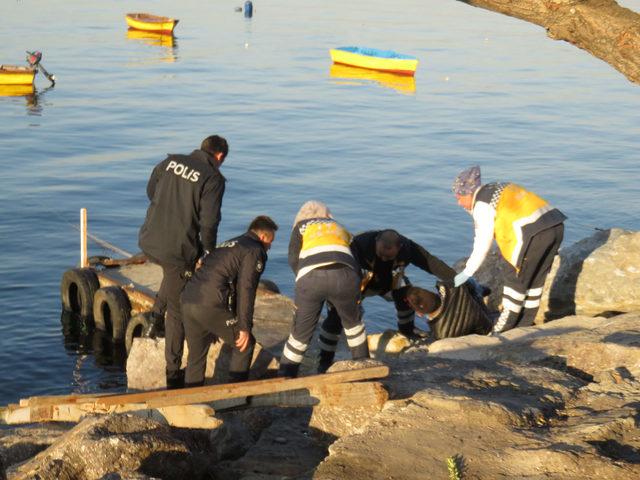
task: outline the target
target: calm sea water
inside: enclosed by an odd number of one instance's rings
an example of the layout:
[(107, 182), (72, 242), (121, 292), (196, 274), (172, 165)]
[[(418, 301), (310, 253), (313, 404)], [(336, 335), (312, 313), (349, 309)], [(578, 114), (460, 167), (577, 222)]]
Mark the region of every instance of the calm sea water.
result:
[[(301, 203), (312, 198), (328, 202), (336, 217), (354, 232), (392, 226), (450, 263), (470, 252), (473, 231), (470, 218), (456, 204), (449, 187), (458, 170), (475, 163), (482, 165), (484, 180), (516, 180), (546, 197), (569, 216), (565, 245), (592, 234), (593, 227), (639, 229), (638, 149), (640, 88), (600, 61), (570, 45), (549, 40), (539, 27), (453, 1), (399, 0), (395, 2), (256, 0), (251, 21), (234, 11), (243, 1), (149, 0), (143, 6), (94, 0), (2, 1), (0, 63), (23, 64), (25, 49), (43, 50), (43, 65), (59, 79), (54, 89), (46, 90), (47, 80), (37, 76), (37, 97), (0, 97), (0, 405), (31, 395), (125, 388), (121, 354), (99, 338), (80, 335), (61, 323), (59, 289), (61, 274), (78, 262), (78, 209), (88, 208), (90, 232), (128, 251), (137, 252), (137, 233), (147, 207), (145, 188), (151, 168), (168, 153), (189, 153), (206, 136), (215, 132), (228, 138), (232, 150), (222, 170), (228, 179), (219, 238), (238, 235), (256, 214), (269, 214), (282, 226), (264, 276), (276, 281), (286, 294), (293, 291), (293, 279), (285, 260), (291, 222)], [(329, 48), (346, 45), (373, 46), (415, 55), (421, 60), (414, 84), (330, 70)], [(174, 44), (128, 36), (123, 16), (131, 7), (180, 18)], [(372, 298), (365, 304), (370, 331), (394, 326), (393, 305)], [(420, 271), (411, 271), (412, 281), (430, 287), (434, 279)], [(104, 253), (94, 244), (89, 253)]]

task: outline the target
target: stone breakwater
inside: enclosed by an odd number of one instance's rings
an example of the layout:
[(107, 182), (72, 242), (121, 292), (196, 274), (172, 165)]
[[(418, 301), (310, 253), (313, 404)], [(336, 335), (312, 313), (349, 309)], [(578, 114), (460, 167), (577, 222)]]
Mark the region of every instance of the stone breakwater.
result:
[[(385, 354), (385, 348), (376, 348), (377, 360), (390, 365), (391, 375), (382, 380), (390, 396), (381, 411), (373, 412), (365, 408), (325, 407), (284, 408), (240, 406), (233, 410), (216, 412), (223, 424), (213, 430), (174, 429), (151, 420), (125, 414), (87, 418), (77, 425), (37, 425), (0, 429), (0, 478), (19, 479), (148, 479), (232, 479), (312, 478), (317, 479), (411, 479), (447, 478), (447, 459), (454, 458), (464, 479), (510, 478), (547, 478), (570, 479), (601, 478), (640, 479), (640, 308), (631, 308), (628, 313), (613, 315), (622, 309), (602, 307), (607, 316), (572, 315), (541, 325), (509, 331), (497, 337), (469, 336), (418, 346), (387, 342), (400, 348)], [(612, 271), (597, 273), (599, 279), (587, 280), (591, 256), (604, 254), (605, 241), (585, 255), (574, 293), (591, 283), (605, 289), (611, 275), (631, 277), (637, 273), (638, 259), (608, 253)], [(639, 234), (612, 230), (607, 239), (635, 244)], [(349, 369), (363, 364), (342, 360), (331, 369)], [(575, 310), (587, 303), (575, 294)]]

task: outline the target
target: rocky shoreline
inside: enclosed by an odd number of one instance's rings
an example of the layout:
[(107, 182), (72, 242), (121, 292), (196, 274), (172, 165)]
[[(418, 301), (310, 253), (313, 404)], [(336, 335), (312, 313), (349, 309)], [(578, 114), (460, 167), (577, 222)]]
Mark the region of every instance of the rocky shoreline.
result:
[[(0, 478), (19, 479), (286, 479), (395, 479), (450, 478), (453, 464), (460, 479), (510, 478), (545, 479), (640, 478), (640, 233), (613, 229), (563, 249), (545, 288), (548, 300), (542, 315), (553, 316), (554, 309), (572, 307), (578, 314), (527, 328), (515, 329), (497, 337), (469, 336), (416, 345), (395, 341), (392, 333), (370, 337), (372, 342), (387, 338), (376, 352), (376, 358), (389, 366), (392, 374), (382, 381), (390, 396), (380, 412), (365, 408), (331, 407), (274, 408), (242, 405), (215, 414), (223, 422), (218, 428), (206, 430), (180, 429), (129, 414), (90, 417), (77, 424), (42, 424), (0, 429)], [(480, 282), (497, 278), (490, 272), (500, 265), (490, 263), (480, 275)], [(362, 366), (362, 362), (339, 361), (332, 369), (347, 369)], [(281, 312), (283, 299), (271, 310)]]

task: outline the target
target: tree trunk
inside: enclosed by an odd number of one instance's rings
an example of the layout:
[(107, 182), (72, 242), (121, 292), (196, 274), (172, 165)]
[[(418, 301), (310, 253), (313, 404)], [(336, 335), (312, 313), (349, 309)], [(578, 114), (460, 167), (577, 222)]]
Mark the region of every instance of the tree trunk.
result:
[(620, 7), (615, 0), (459, 0), (470, 5), (494, 11), (539, 25), (545, 28), (549, 37), (556, 40), (564, 40), (575, 45), (608, 63), (623, 74), (633, 83), (640, 83), (640, 15), (626, 8)]

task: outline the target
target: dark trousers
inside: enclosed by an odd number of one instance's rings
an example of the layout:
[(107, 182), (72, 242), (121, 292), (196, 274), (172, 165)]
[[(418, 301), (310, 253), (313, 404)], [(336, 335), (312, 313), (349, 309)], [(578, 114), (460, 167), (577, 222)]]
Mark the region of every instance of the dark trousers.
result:
[(184, 383), (183, 375), (180, 369), (183, 352), (183, 345), (185, 337), (180, 305), (180, 295), (191, 273), (183, 267), (168, 264), (160, 263), (163, 273), (163, 278), (152, 309), (152, 314), (158, 318), (164, 317), (165, 342), (166, 379), (168, 388), (182, 387)]
[[(338, 311), (329, 304), (327, 316), (322, 323), (319, 336), (320, 342), (320, 370), (324, 371), (332, 364), (335, 354), (340, 334), (342, 331), (342, 321)], [(390, 291), (382, 292), (375, 290), (367, 290), (363, 293), (365, 297), (380, 295), (388, 301), (393, 301), (397, 312), (398, 328), (399, 332), (410, 337), (414, 335), (415, 321), (415, 312), (405, 300), (406, 294), (408, 287), (404, 286), (398, 289)]]
[(221, 338), (232, 350), (229, 371), (229, 378), (231, 382), (243, 381), (248, 379), (251, 362), (255, 345), (255, 340), (252, 335), (247, 349), (243, 353), (234, 345), (238, 331), (236, 320), (230, 318), (226, 315), (215, 315), (210, 308), (187, 303), (182, 305), (183, 317), (188, 349), (187, 365), (185, 375), (185, 386), (199, 386), (204, 384), (207, 354), (211, 343)]
[(280, 374), (286, 376), (297, 376), (300, 365), (311, 340), (325, 302), (330, 303), (342, 320), (350, 350), (354, 359), (369, 358), (369, 353), (365, 328), (362, 322), (358, 302), (360, 277), (354, 270), (347, 266), (339, 265), (331, 265), (327, 268), (317, 268), (306, 274), (296, 282), (295, 293), (296, 312), (291, 332), (285, 345), (281, 359)]
[(533, 236), (525, 252), (519, 272), (514, 269), (510, 270), (505, 279), (503, 292), (502, 311), (493, 328), (493, 332), (497, 333), (515, 328), (533, 325), (536, 315), (539, 309), (542, 292), (546, 278), (550, 270), (563, 238), (564, 230), (563, 223), (545, 230)]

